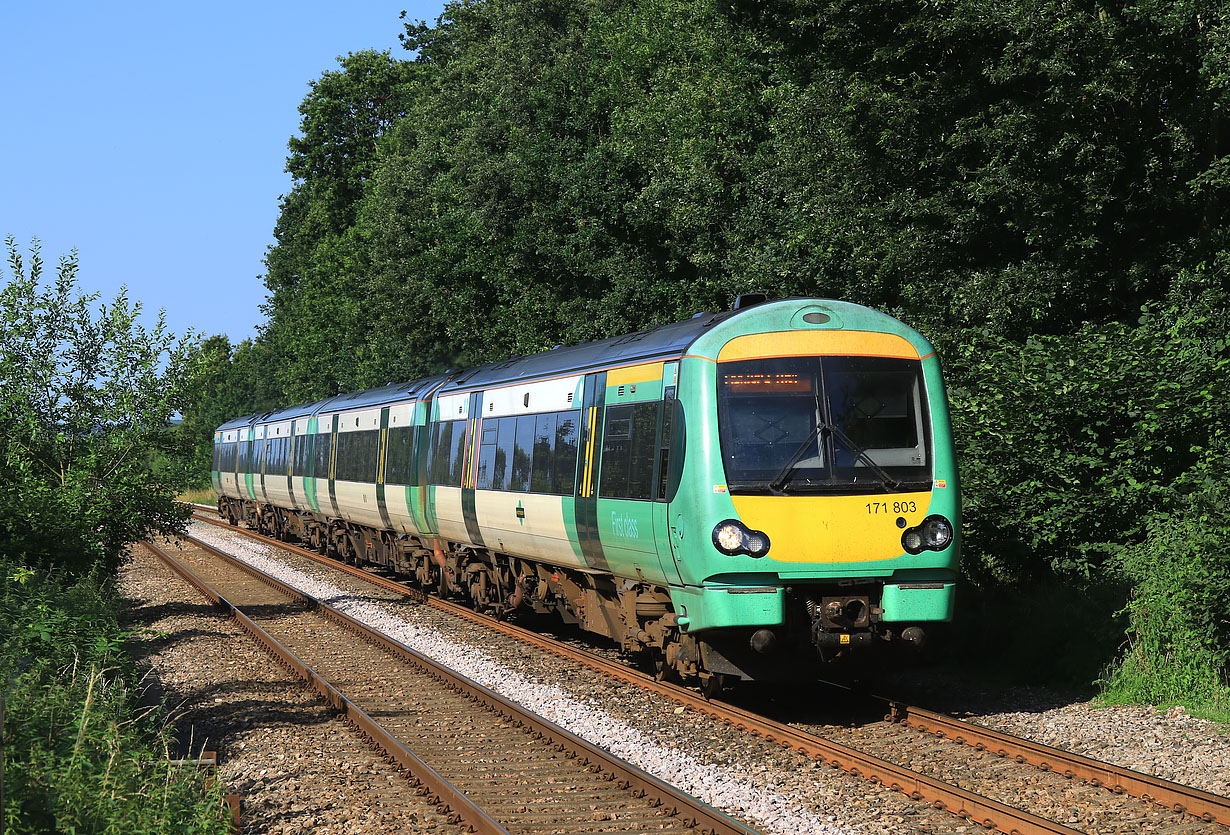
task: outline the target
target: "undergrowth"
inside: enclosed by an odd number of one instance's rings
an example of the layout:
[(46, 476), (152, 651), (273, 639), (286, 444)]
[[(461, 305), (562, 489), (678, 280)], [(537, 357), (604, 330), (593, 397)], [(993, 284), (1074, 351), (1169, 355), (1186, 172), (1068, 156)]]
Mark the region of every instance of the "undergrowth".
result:
[(201, 487), (183, 491), (177, 498), (181, 501), (216, 506), (217, 498), (215, 493), (212, 487)]
[(1161, 515), (1149, 521), (1144, 541), (1124, 552), (1124, 572), (1133, 580), (1134, 592), (1125, 610), (1129, 618), (1129, 642), (1121, 658), (1109, 668), (1102, 682), (1104, 700), (1113, 703), (1147, 703), (1161, 706), (1181, 704), (1192, 714), (1230, 723), (1230, 514), (1225, 507), (1226, 491), (1211, 480), (1187, 498), (1177, 513)]
[(222, 807), (220, 783), (206, 789), (202, 772), (170, 766), (170, 732), (150, 711), (137, 708), (135, 671), (121, 647), (126, 635), (117, 623), (118, 600), (113, 588), (97, 572), (74, 581), (54, 573), (37, 571), (0, 559), (3, 587), (0, 603), (0, 685), (8, 689), (3, 741), (5, 755), (3, 833), (67, 832), (76, 834), (181, 833), (188, 835), (210, 835), (229, 831)]

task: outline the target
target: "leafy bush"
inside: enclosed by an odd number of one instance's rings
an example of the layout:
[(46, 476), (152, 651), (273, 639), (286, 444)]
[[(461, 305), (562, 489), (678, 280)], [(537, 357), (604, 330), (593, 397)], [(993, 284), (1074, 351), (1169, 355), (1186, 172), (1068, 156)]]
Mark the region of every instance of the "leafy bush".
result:
[(1088, 325), (1070, 336), (1032, 336), (1023, 344), (983, 331), (966, 331), (946, 342), (954, 430), (960, 449), (967, 533), (965, 565), (977, 581), (1013, 584), (1051, 575), (1093, 582), (1118, 572), (1121, 548), (1143, 540), (1151, 515), (1166, 511), (1202, 477), (1208, 456), (1226, 448), (1230, 409), (1229, 309), (1224, 295), (1208, 291), (1186, 299), (1147, 306), (1136, 327), (1116, 323)]
[[(1128, 650), (1106, 677), (1106, 697), (1117, 701), (1196, 705), (1205, 711), (1230, 716), (1230, 510), (1226, 507), (1230, 496), (1226, 488), (1210, 479), (1199, 492), (1189, 497), (1175, 513), (1156, 514), (1148, 523), (1146, 539), (1125, 551), (1123, 566), (1135, 589), (1127, 609), (1130, 621)], [(1218, 470), (1224, 473), (1228, 460)]]
[(181, 529), (188, 512), (174, 504), (172, 486), (149, 466), (152, 452), (162, 445), (169, 419), (179, 407), (199, 368), (199, 355), (191, 335), (177, 341), (166, 331), (162, 315), (151, 332), (139, 323), (141, 304), (130, 304), (123, 290), (111, 304), (92, 309), (98, 295), (80, 295), (76, 285), (76, 253), (61, 258), (53, 285), (43, 289), (43, 264), (37, 243), (32, 246), (28, 269), (12, 238), (6, 240), (10, 277), (0, 291), (0, 552), (30, 565), (57, 566), (82, 575), (98, 562), (113, 571), (125, 546), (155, 532), (171, 533)]
[(73, 581), (61, 573), (38, 571), (0, 559), (3, 587), (0, 602), (0, 635), (3, 641), (0, 670), (4, 687), (10, 685), (5, 722), (5, 805), (2, 829), (5, 833), (73, 832), (84, 833), (222, 833), (227, 831), (218, 785), (206, 790), (201, 773), (169, 766), (170, 733), (147, 713), (137, 713), (134, 673), (120, 646), (126, 637), (116, 620), (120, 602), (98, 571)]

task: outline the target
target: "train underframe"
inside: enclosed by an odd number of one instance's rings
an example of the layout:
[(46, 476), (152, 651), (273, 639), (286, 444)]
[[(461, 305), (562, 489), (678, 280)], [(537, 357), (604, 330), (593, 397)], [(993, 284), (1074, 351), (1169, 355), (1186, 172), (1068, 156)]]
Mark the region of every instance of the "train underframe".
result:
[[(647, 670), (658, 677), (697, 684), (705, 693), (714, 694), (738, 680), (800, 679), (833, 676), (834, 660), (861, 671), (858, 662), (869, 644), (913, 642), (875, 626), (875, 589), (844, 589), (839, 597), (822, 597), (820, 586), (801, 585), (788, 590), (787, 623), (775, 628), (720, 629), (699, 638), (681, 631), (667, 587), (607, 575), (568, 569), (455, 542), (432, 543), (407, 535), (230, 497), (219, 497), (218, 512), (227, 520), (280, 540), (299, 543), (319, 553), (351, 564), (380, 566), (406, 578), (423, 589), (446, 598), (465, 598), (474, 609), (502, 618), (516, 610), (558, 614), (564, 622), (615, 641), (626, 652), (641, 659)], [(823, 608), (839, 600), (844, 612), (852, 600), (863, 603), (864, 612), (852, 622)]]

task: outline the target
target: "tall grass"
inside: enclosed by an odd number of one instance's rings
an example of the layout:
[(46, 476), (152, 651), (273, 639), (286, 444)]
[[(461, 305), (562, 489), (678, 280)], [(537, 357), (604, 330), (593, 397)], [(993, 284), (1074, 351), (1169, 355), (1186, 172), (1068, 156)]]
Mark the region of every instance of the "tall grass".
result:
[(217, 502), (216, 495), (211, 487), (205, 487), (186, 490), (178, 496), (179, 501), (216, 506)]
[(135, 671), (121, 649), (126, 636), (117, 623), (118, 600), (113, 588), (95, 575), (74, 582), (0, 560), (3, 582), (0, 616), (4, 651), (0, 658), (0, 686), (10, 685), (5, 722), (5, 805), (1, 830), (7, 834), (70, 832), (76, 835), (180, 833), (187, 835), (220, 835), (228, 830), (222, 807), (220, 782), (207, 789), (202, 773), (170, 766), (170, 729), (159, 723), (152, 710), (137, 708)]

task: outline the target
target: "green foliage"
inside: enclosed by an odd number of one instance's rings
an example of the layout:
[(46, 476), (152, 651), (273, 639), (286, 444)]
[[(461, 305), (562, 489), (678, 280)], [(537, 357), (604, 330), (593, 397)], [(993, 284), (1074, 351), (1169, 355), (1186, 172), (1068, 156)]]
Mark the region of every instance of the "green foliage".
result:
[(1148, 306), (1136, 326), (1117, 323), (1087, 325), (1069, 335), (1031, 337), (1023, 344), (983, 331), (960, 331), (947, 350), (954, 432), (960, 444), (968, 554), (975, 559), (966, 568), (987, 579), (1009, 584), (1053, 575), (1094, 580), (1103, 572), (1116, 570), (1124, 544), (1139, 543), (1152, 516), (1169, 511), (1183, 492), (1191, 491), (1208, 470), (1207, 460), (1227, 449), (1230, 400), (1230, 311), (1220, 290)]
[(271, 390), (275, 382), (269, 372), (272, 361), (271, 353), (266, 344), (245, 340), (233, 348), (225, 335), (214, 335), (201, 342), (197, 373), (191, 380), (181, 408), (183, 420), (181, 428), (184, 457), (188, 471), (182, 483), (190, 487), (209, 487), (212, 460), (214, 431), (221, 424), (241, 415), (271, 409), (280, 405), (278, 396)]
[(5, 833), (182, 833), (189, 835), (229, 832), (221, 806), (220, 785), (207, 790), (199, 773), (169, 766), (170, 734), (146, 713), (137, 715), (133, 672), (121, 645), (129, 636), (118, 627), (116, 593), (98, 572), (74, 580), (0, 558), (2, 598), (0, 602), (0, 684), (8, 688), (5, 722), (5, 817), (0, 826)]
[(98, 562), (113, 571), (124, 546), (153, 533), (177, 531), (186, 516), (173, 502), (173, 487), (150, 469), (150, 453), (165, 443), (167, 422), (181, 404), (194, 374), (194, 341), (189, 337), (176, 343), (160, 316), (152, 332), (138, 322), (141, 304), (130, 304), (124, 291), (110, 304), (91, 310), (98, 295), (78, 295), (76, 253), (61, 258), (51, 287), (42, 288), (43, 264), (37, 243), (32, 247), (28, 270), (11, 237), (6, 242), (10, 276), (0, 292), (0, 553), (32, 565), (59, 566), (81, 574)]
[(1159, 514), (1150, 520), (1145, 539), (1126, 550), (1122, 562), (1135, 588), (1127, 608), (1130, 619), (1130, 646), (1120, 662), (1108, 672), (1107, 698), (1117, 701), (1196, 705), (1205, 712), (1230, 715), (1230, 512), (1222, 474), (1230, 461), (1221, 460), (1201, 489), (1184, 499), (1177, 513)]
[(282, 201), (282, 212), (274, 231), (277, 242), (268, 254), (266, 284), (270, 292), (267, 308), (270, 318), (258, 350), (261, 355), (282, 361), (269, 363), (280, 375), (257, 374), (255, 378), (269, 379), (289, 401), (310, 400), (359, 386), (354, 362), (367, 329), (361, 309), (367, 299), (360, 284), (363, 260), (352, 229), (362, 198), (378, 161), (383, 135), (405, 115), (413, 95), (414, 66), (382, 52), (364, 51), (340, 58), (341, 70), (323, 74), (300, 106), (302, 136), (291, 139), (287, 170), (295, 179), (294, 189)]

